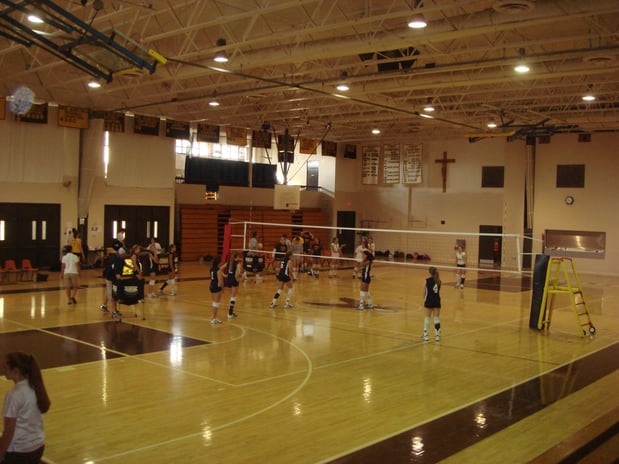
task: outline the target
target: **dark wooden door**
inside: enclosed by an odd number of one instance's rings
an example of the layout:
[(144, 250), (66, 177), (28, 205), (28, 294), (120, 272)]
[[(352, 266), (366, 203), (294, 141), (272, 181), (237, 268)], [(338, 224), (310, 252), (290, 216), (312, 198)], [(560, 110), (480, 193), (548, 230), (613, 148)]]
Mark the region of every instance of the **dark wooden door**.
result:
[(345, 254), (350, 255), (354, 252), (355, 246), (355, 230), (348, 230), (347, 228), (356, 228), (356, 213), (353, 211), (337, 211), (337, 226), (338, 228), (337, 233), (340, 243), (346, 245), (342, 251)]
[(0, 203), (0, 259), (3, 265), (6, 259), (12, 259), (16, 261), (17, 267), (21, 266), (21, 260), (25, 258), (29, 259), (35, 267), (55, 270), (59, 268), (60, 250), (61, 245), (60, 232), (60, 204), (40, 204), (20, 203), (14, 204)]

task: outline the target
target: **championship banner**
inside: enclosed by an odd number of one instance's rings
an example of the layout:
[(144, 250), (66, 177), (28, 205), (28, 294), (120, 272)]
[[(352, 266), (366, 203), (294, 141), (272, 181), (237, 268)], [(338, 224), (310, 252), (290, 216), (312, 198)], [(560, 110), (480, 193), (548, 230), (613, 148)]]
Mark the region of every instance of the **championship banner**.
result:
[(197, 141), (202, 142), (207, 142), (219, 144), (220, 138), (220, 127), (216, 125), (205, 124), (203, 123), (198, 123), (197, 128)]
[(189, 122), (172, 120), (166, 120), (165, 129), (165, 136), (171, 138), (189, 140), (190, 136), (190, 127)]
[(89, 109), (60, 105), (58, 108), (57, 125), (60, 127), (66, 127), (82, 129), (88, 129), (89, 125)]
[(403, 183), (408, 184), (417, 184), (422, 183), (422, 144), (417, 144), (415, 145), (409, 144), (404, 146), (404, 153), (403, 176)]
[(393, 145), (389, 144), (383, 146), (383, 182), (386, 184), (398, 184), (400, 181), (400, 145)]
[(45, 102), (45, 104), (33, 104), (28, 111), (28, 112), (22, 115), (16, 114), (15, 117), (17, 121), (43, 124), (47, 124), (48, 120), (48, 106)]
[(159, 135), (159, 129), (160, 119), (157, 117), (153, 117), (141, 115), (136, 114), (134, 118), (134, 133), (138, 134), (147, 135), (152, 135), (156, 136)]
[(299, 152), (305, 154), (316, 154), (317, 152), (317, 143), (313, 140), (304, 138), (300, 138), (299, 141)]
[(362, 150), (362, 175), (361, 184), (378, 184), (378, 174), (380, 158), (380, 146), (364, 146)]
[(245, 146), (247, 145), (247, 130), (244, 128), (226, 127), (226, 141), (228, 145)]
[(252, 133), (252, 144), (254, 148), (270, 149), (272, 141), (271, 142), (272, 136), (269, 131), (265, 131), (253, 130)]
[(356, 149), (357, 149), (356, 145), (348, 144), (345, 145), (344, 154), (344, 158), (355, 159), (356, 159)]
[(104, 130), (110, 132), (119, 133), (123, 133), (125, 129), (125, 116), (123, 113), (115, 112), (103, 112)]
[(336, 142), (326, 141), (326, 140), (322, 142), (322, 156), (327, 156), (336, 157), (337, 153), (337, 144)]

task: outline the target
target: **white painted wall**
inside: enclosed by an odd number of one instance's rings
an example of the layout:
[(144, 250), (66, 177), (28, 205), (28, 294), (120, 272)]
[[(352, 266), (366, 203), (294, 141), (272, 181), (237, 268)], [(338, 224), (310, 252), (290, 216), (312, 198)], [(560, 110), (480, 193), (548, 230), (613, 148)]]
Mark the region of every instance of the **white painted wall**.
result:
[[(301, 207), (318, 207), (331, 213), (334, 227), (337, 211), (356, 211), (357, 227), (466, 233), (479, 231), (479, 225), (502, 225), (504, 233), (523, 233), (524, 207), (525, 141), (509, 142), (502, 138), (492, 138), (472, 144), (463, 139), (429, 141), (423, 143), (423, 183), (411, 185), (361, 185), (361, 145), (356, 160), (342, 158), (343, 144), (339, 144), (338, 158), (313, 155), (320, 163), (319, 183), (324, 192), (302, 192)], [(101, 128), (97, 123), (83, 133), (81, 161), (79, 130), (56, 127), (54, 109), (50, 108), (50, 122), (46, 125), (18, 123), (9, 118), (0, 122), (0, 137), (11, 142), (0, 145), (0, 193), (2, 202), (61, 203), (61, 227), (75, 226), (78, 219), (78, 172), (82, 166), (82, 182), (89, 182), (87, 208), (90, 228), (88, 239), (90, 246), (101, 245), (102, 235), (103, 213), (105, 204), (154, 205), (173, 206), (184, 203), (205, 203), (203, 186), (174, 185), (175, 164), (170, 139), (124, 134), (115, 141), (132, 148), (122, 155), (131, 158), (147, 139), (149, 143), (138, 159), (154, 160), (143, 169), (150, 176), (148, 180), (139, 179), (131, 186), (132, 169), (126, 180), (129, 185), (108, 185), (102, 175), (100, 136)], [(577, 259), (579, 272), (595, 272), (619, 275), (619, 217), (614, 200), (619, 197), (619, 184), (616, 180), (619, 169), (619, 134), (592, 134), (592, 143), (578, 143), (576, 135), (553, 135), (550, 145), (537, 145), (535, 188), (534, 237), (539, 238), (545, 229), (580, 229), (606, 232), (606, 253), (603, 259)], [(273, 190), (221, 187), (219, 200), (222, 204), (268, 206), (273, 205)], [(557, 164), (586, 164), (586, 184), (584, 189), (570, 190), (556, 188), (556, 168)], [(481, 189), (481, 167), (505, 165), (505, 185), (503, 189)], [(395, 234), (376, 235), (379, 249), (410, 251), (411, 241)], [(307, 155), (296, 154), (291, 168), (293, 185), (305, 185)], [(445, 153), (456, 162), (448, 165), (446, 192), (442, 192), (441, 165), (434, 162)], [(15, 168), (15, 150), (22, 150), (26, 159)], [(575, 205), (567, 206), (563, 201), (567, 193), (575, 197)], [(453, 243), (450, 237), (443, 247), (449, 251)], [(171, 212), (170, 235), (174, 229), (174, 216)], [(135, 159), (127, 159), (128, 166), (136, 166)], [(50, 156), (57, 161), (50, 165)], [(416, 143), (415, 139), (401, 143)]]

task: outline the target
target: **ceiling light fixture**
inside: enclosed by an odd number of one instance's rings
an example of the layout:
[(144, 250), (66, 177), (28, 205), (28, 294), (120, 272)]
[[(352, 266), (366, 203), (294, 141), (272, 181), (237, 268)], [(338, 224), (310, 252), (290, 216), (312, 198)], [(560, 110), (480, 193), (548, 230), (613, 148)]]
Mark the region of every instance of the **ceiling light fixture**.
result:
[[(414, 29), (422, 29), (427, 27), (427, 23), (422, 13), (416, 13), (412, 15), (408, 22), (408, 27)], [(422, 0), (415, 1), (414, 8), (415, 10), (421, 7), (423, 3)]]
[(596, 98), (592, 90), (592, 86), (589, 86), (588, 91), (585, 95), (582, 96), (582, 100), (588, 102), (594, 101)]
[(419, 116), (427, 119), (434, 119), (434, 116), (428, 114), (422, 113), (420, 113)]
[(414, 29), (422, 29), (426, 27), (427, 27), (427, 23), (424, 18), (422, 14), (417, 14), (412, 17), (411, 18), (408, 23), (408, 27)]
[[(215, 54), (213, 60), (219, 63), (225, 63), (229, 61), (227, 54), (224, 50), (218, 50)], [(217, 40), (216, 45), (218, 47), (225, 47), (227, 44), (226, 40), (222, 38), (221, 38)]]
[(529, 66), (525, 63), (525, 51), (524, 47), (519, 49), (519, 54), (520, 56), (519, 61), (515, 67), (514, 68), (515, 71), (519, 73), (526, 73), (530, 71), (530, 70)]
[(340, 78), (341, 80), (335, 88), (339, 91), (345, 92), (349, 90), (350, 90), (350, 88), (347, 82), (348, 74), (345, 70), (341, 74)]
[(44, 22), (41, 18), (35, 15), (32, 14), (27, 17), (28, 21), (35, 24), (40, 24)]
[(87, 85), (88, 85), (88, 87), (92, 89), (96, 89), (101, 88), (102, 85), (101, 82), (94, 80), (93, 81), (89, 81)]
[(423, 110), (427, 112), (433, 112), (435, 111), (435, 107), (432, 104), (432, 99), (429, 97), (428, 96), (427, 102)]
[(487, 122), (487, 127), (491, 129), (493, 129), (497, 127), (497, 124), (494, 122), (489, 122), (488, 124)]
[(373, 133), (371, 134), (377, 135), (381, 133), (380, 129), (376, 128), (373, 128), (371, 132)]

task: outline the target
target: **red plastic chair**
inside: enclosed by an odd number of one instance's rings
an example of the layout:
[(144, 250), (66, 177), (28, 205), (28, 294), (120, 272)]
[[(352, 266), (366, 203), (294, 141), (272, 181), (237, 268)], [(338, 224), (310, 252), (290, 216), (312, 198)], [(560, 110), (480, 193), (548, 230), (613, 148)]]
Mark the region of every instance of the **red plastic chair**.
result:
[(5, 262), (5, 271), (9, 277), (9, 282), (10, 280), (10, 276), (13, 275), (15, 276), (15, 281), (17, 281), (19, 276), (20, 278), (21, 276), (21, 269), (18, 269), (14, 260), (8, 258)]
[[(37, 274), (39, 270), (38, 268), (34, 268), (31, 263), (32, 262), (28, 259), (22, 259), (22, 264), (21, 268), (22, 274), (21, 276), (22, 280), (28, 280), (32, 279), (34, 283), (35, 281), (36, 283)], [(28, 275), (29, 279), (25, 279), (26, 275)]]

